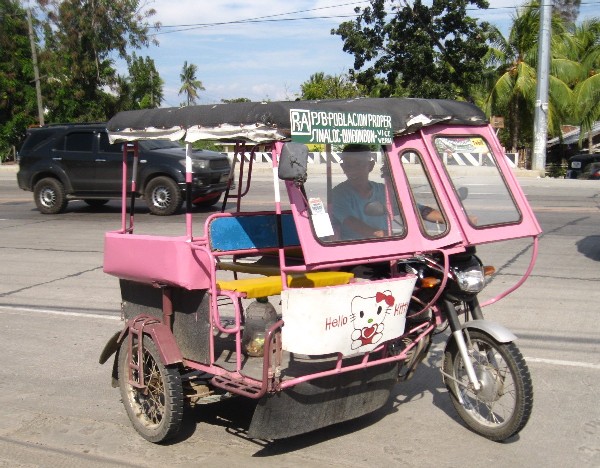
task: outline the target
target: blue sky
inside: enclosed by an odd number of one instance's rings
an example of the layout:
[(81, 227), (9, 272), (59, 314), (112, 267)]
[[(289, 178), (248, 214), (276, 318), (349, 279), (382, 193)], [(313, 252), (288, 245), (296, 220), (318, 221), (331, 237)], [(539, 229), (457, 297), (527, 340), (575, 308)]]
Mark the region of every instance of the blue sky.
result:
[[(292, 2), (277, 0), (215, 0), (211, 1), (183, 0), (156, 0), (150, 4), (158, 13), (152, 18), (164, 25), (157, 35), (160, 45), (136, 51), (138, 55), (151, 57), (155, 62), (158, 72), (165, 83), (163, 107), (177, 106), (184, 101), (184, 95), (177, 95), (181, 85), (179, 77), (184, 61), (196, 64), (198, 68), (197, 76), (206, 89), (200, 92), (199, 104), (217, 103), (224, 99), (244, 97), (254, 100), (293, 100), (300, 91), (300, 84), (309, 79), (310, 75), (320, 71), (330, 74), (342, 74), (352, 67), (353, 57), (342, 51), (342, 39), (329, 33), (343, 21), (356, 17), (353, 7), (369, 5), (367, 1), (331, 0), (296, 0)], [(492, 0), (488, 11), (471, 11), (472, 15), (494, 24), (506, 33), (517, 6), (524, 2), (518, 0)], [(600, 2), (596, 0), (582, 0), (580, 19), (600, 15)], [(291, 18), (309, 18), (300, 20), (287, 21)]]

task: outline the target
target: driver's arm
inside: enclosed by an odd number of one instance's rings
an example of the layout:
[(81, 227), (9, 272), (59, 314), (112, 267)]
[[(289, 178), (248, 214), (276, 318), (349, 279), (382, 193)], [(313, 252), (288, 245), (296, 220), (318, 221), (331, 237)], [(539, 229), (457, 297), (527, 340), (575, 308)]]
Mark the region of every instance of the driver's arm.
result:
[(427, 221), (445, 224), (445, 220), (440, 211), (431, 207), (422, 205), (418, 205), (419, 212), (422, 218)]

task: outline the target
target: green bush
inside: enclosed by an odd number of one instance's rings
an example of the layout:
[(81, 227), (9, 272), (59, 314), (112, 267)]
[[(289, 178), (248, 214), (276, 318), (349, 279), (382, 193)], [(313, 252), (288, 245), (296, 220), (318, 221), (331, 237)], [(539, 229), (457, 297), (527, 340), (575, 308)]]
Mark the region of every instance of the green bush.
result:
[(548, 177), (559, 178), (564, 178), (566, 174), (567, 170), (567, 164), (557, 163), (551, 163), (546, 166), (546, 174)]

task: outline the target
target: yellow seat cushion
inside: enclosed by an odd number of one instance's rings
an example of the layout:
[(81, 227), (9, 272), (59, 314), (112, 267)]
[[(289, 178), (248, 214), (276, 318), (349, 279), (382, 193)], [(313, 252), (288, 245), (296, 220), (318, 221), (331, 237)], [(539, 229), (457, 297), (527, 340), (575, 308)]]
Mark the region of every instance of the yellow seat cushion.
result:
[[(247, 298), (265, 297), (280, 294), (282, 290), (281, 276), (266, 276), (268, 277), (237, 279), (239, 280), (217, 280), (217, 289), (222, 290), (235, 291), (239, 293), (244, 293)], [(335, 271), (327, 272), (312, 272), (293, 274), (287, 275), (287, 281), (288, 287), (294, 288), (317, 287), (333, 286), (347, 284), (355, 276), (351, 273)]]

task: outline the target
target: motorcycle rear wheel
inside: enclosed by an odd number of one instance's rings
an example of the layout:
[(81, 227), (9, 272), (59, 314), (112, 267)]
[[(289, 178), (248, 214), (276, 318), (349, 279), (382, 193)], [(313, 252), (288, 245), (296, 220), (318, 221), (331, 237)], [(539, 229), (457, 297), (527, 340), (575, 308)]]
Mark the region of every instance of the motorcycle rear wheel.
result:
[(478, 379), (481, 384), (481, 390), (475, 391), (468, 378), (462, 357), (454, 341), (447, 348), (444, 361), (444, 372), (453, 378), (445, 377), (445, 383), (450, 393), (452, 403), (462, 420), (475, 432), (493, 441), (503, 441), (513, 436), (524, 428), (530, 417), (533, 405), (533, 388), (530, 374), (524, 359), (514, 342), (500, 343), (490, 336), (477, 330), (472, 330), (465, 334), (468, 351)]
[[(172, 366), (166, 366), (161, 362), (160, 355), (154, 343), (147, 335), (143, 337), (142, 363), (141, 367), (145, 389), (137, 388), (129, 383), (128, 372), (128, 364), (130, 360), (128, 346), (128, 338), (124, 339), (120, 349), (118, 373), (121, 396), (129, 418), (137, 432), (145, 439), (154, 443), (160, 443), (173, 437), (179, 432), (183, 417), (183, 390), (179, 370)], [(133, 350), (133, 364), (138, 365), (138, 340), (134, 337)], [(132, 379), (137, 380), (139, 376), (137, 369), (132, 369)]]

